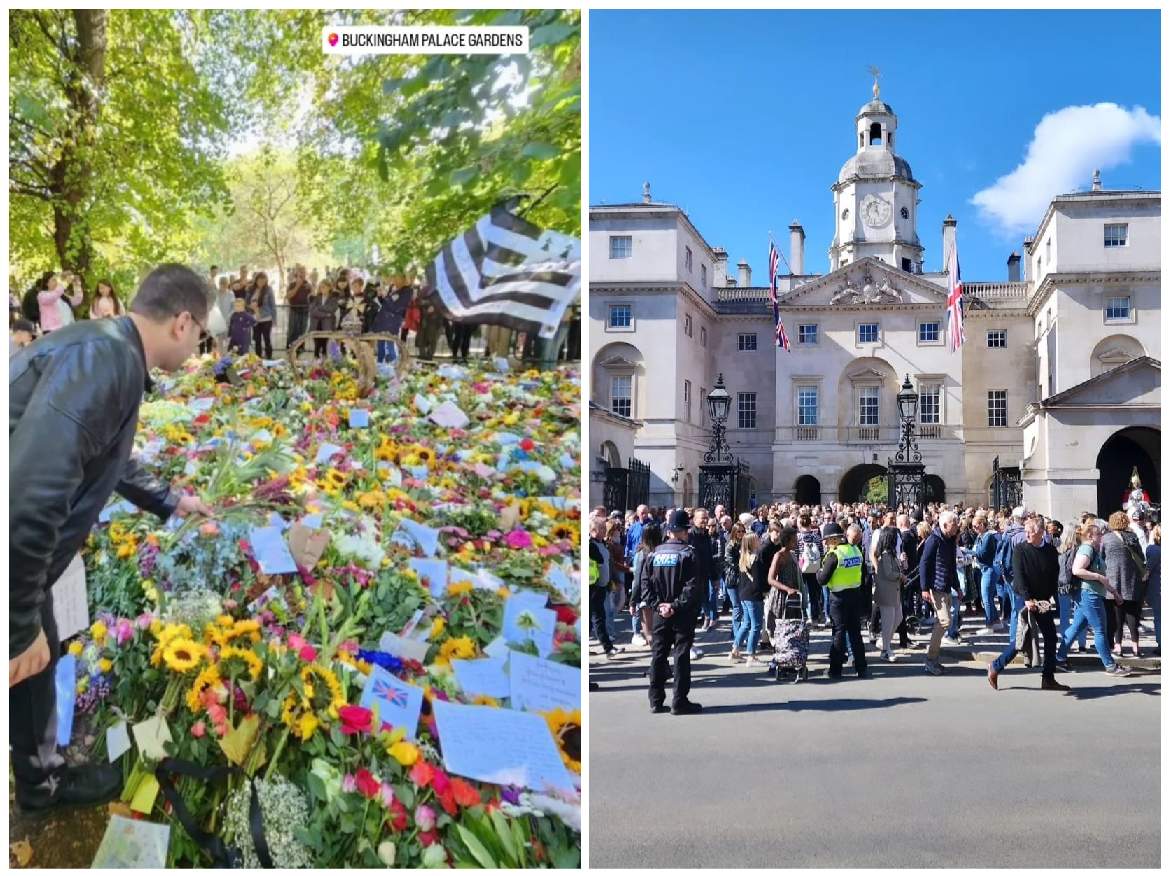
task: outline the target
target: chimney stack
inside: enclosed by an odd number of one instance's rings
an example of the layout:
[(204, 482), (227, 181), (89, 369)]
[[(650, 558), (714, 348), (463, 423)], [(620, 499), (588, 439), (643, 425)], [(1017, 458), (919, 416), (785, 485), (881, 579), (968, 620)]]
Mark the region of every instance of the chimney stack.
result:
[(1100, 170), (1096, 169), (1093, 174), (1092, 183), (1092, 191), (1097, 192), (1102, 190)]
[(712, 251), (713, 258), (712, 271), (712, 286), (716, 288), (723, 287), (729, 285), (727, 273), (727, 261), (728, 257), (725, 249), (721, 247), (714, 247)]
[(956, 242), (956, 232), (957, 222), (952, 215), (949, 214), (943, 221), (942, 240), (942, 246), (943, 262), (941, 270), (945, 273), (948, 269), (948, 262), (952, 250)]
[(738, 265), (738, 285), (741, 287), (751, 287), (751, 270), (749, 264), (742, 258)]
[(804, 270), (803, 260), (804, 250), (805, 232), (799, 221), (795, 220), (789, 225), (790, 235), (790, 260), (789, 267), (793, 275), (802, 275)]
[(1013, 251), (1010, 255), (1007, 261), (1008, 271), (1008, 282), (1020, 282), (1021, 278), (1020, 266), (1021, 264), (1021, 257), (1018, 252)]

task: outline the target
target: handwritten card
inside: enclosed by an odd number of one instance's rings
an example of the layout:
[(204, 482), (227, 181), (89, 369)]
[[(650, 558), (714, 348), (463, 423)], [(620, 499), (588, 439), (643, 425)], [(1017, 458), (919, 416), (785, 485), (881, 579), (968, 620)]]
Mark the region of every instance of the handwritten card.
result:
[(414, 738), (417, 726), (423, 698), (423, 688), (403, 682), (379, 666), (374, 666), (367, 680), (360, 702), (363, 707), (372, 709), (377, 708), (379, 720), (383, 723), (388, 723), (395, 728), (404, 727), (408, 738)]
[(351, 408), (349, 412), (349, 426), (352, 428), (368, 428), (370, 423), (370, 413), (368, 409), (360, 408)]
[(506, 669), (506, 659), (489, 659), (463, 660), (453, 659), (451, 663), (457, 682), (467, 696), (485, 695), (500, 699), (509, 697), (511, 693), (511, 686)]
[(445, 401), (429, 413), (428, 417), (432, 422), (441, 427), (450, 429), (455, 428), (461, 429), (467, 426), (470, 421), (467, 415), (456, 405), (449, 401)]
[(320, 465), (329, 461), (333, 456), (344, 453), (344, 449), (342, 447), (326, 442), (319, 447), (315, 459), (315, 464)]
[(457, 704), (435, 700), (433, 704), (445, 767), (452, 774), (495, 784), (520, 786), (535, 790), (543, 790), (548, 786), (568, 791), (574, 788), (572, 776), (565, 767), (551, 732), (541, 716), (509, 709)]
[(420, 663), (425, 663), (426, 657), (431, 645), (427, 642), (401, 636), (388, 631), (383, 633), (379, 643), (379, 650), (389, 653), (402, 659), (414, 660)]
[(409, 536), (410, 540), (421, 549), (426, 556), (431, 557), (435, 555), (438, 549), (440, 533), (437, 529), (428, 527), (408, 519), (401, 520), (398, 529), (395, 535), (396, 539), (400, 533)]
[(429, 413), (433, 406), (432, 402), (428, 399), (420, 394), (416, 394), (413, 399), (414, 405), (418, 411), (424, 415)]
[(517, 602), (515, 596), (506, 601), (503, 625), (503, 635), (507, 641), (519, 644), (529, 640), (535, 643), (539, 655), (544, 657), (552, 652), (556, 621), (556, 613), (549, 609), (526, 607), (522, 602)]
[(165, 867), (169, 840), (170, 826), (124, 817), (120, 815), (111, 815), (108, 825), (91, 866), (96, 869), (161, 869)]
[(106, 737), (108, 757), (109, 762), (112, 763), (131, 748), (127, 722), (122, 720), (107, 729)]
[(430, 592), (434, 598), (441, 599), (446, 592), (448, 580), (448, 564), (445, 560), (412, 558), (408, 561), (411, 568), (429, 587)]
[(297, 571), (296, 563), (290, 552), (281, 530), (276, 526), (253, 528), (250, 533), (250, 540), (255, 558), (264, 574), (269, 575), (292, 573)]
[(151, 759), (160, 761), (167, 756), (164, 745), (173, 741), (169, 728), (164, 717), (157, 715), (156, 716), (134, 725), (132, 729), (135, 742), (138, 747), (140, 754)]
[(568, 604), (576, 606), (580, 604), (581, 598), (581, 593), (579, 581), (565, 572), (559, 565), (553, 564), (547, 574), (547, 581), (558, 591)]
[(510, 655), (511, 651), (507, 644), (502, 636), (499, 636), (483, 648), (484, 653), (493, 658), (500, 659), (505, 659)]
[(547, 660), (536, 658), (522, 652), (513, 652), (510, 657), (510, 694), (512, 708), (530, 711), (544, 711), (560, 708), (571, 711), (580, 708), (581, 671), (573, 667)]

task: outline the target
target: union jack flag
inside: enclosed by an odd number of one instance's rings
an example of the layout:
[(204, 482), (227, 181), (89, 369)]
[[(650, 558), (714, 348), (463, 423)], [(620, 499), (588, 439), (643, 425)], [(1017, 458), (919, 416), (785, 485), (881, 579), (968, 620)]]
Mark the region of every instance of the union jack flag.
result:
[(782, 346), (790, 353), (790, 343), (779, 312), (777, 280), (779, 266), (780, 254), (773, 240), (769, 242), (769, 300), (772, 306), (775, 329), (775, 346)]
[(965, 339), (963, 324), (962, 299), (962, 288), (956, 242), (950, 251), (948, 259), (949, 278), (948, 283), (947, 317), (949, 346), (951, 352), (957, 351)]
[(373, 693), (376, 698), (383, 701), (392, 706), (396, 707), (405, 708), (408, 703), (407, 693), (384, 679), (376, 678), (373, 683)]

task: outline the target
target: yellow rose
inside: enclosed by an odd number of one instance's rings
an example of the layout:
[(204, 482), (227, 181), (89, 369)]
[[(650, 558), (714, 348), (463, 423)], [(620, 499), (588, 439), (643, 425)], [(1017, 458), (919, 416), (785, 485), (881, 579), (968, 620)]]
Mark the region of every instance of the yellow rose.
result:
[(77, 641), (73, 641), (68, 648), (68, 653), (76, 657), (81, 655), (83, 650), (83, 645)]
[(112, 661), (106, 658), (100, 660), (98, 665), (99, 669), (102, 673), (106, 673), (110, 672), (113, 666)]
[(101, 644), (103, 643), (107, 635), (108, 631), (106, 624), (100, 620), (97, 621), (91, 626), (90, 631), (92, 637), (96, 643)]
[(389, 749), (389, 754), (397, 760), (403, 767), (410, 767), (419, 759), (419, 749), (410, 742), (400, 741), (391, 745)]

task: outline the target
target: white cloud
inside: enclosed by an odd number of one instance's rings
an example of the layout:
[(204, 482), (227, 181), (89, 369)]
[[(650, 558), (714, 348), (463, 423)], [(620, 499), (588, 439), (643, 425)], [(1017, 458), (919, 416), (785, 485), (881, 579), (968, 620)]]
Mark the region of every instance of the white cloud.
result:
[(1160, 119), (1139, 106), (1130, 110), (1113, 103), (1100, 103), (1093, 105), (1065, 107), (1044, 116), (1036, 127), (1023, 162), (1010, 173), (997, 179), (994, 184), (976, 193), (970, 202), (979, 209), (982, 218), (1010, 236), (1034, 230), (1053, 197), (1087, 187), (1094, 169), (1105, 170), (1130, 162), (1132, 146), (1149, 142), (1160, 143)]

